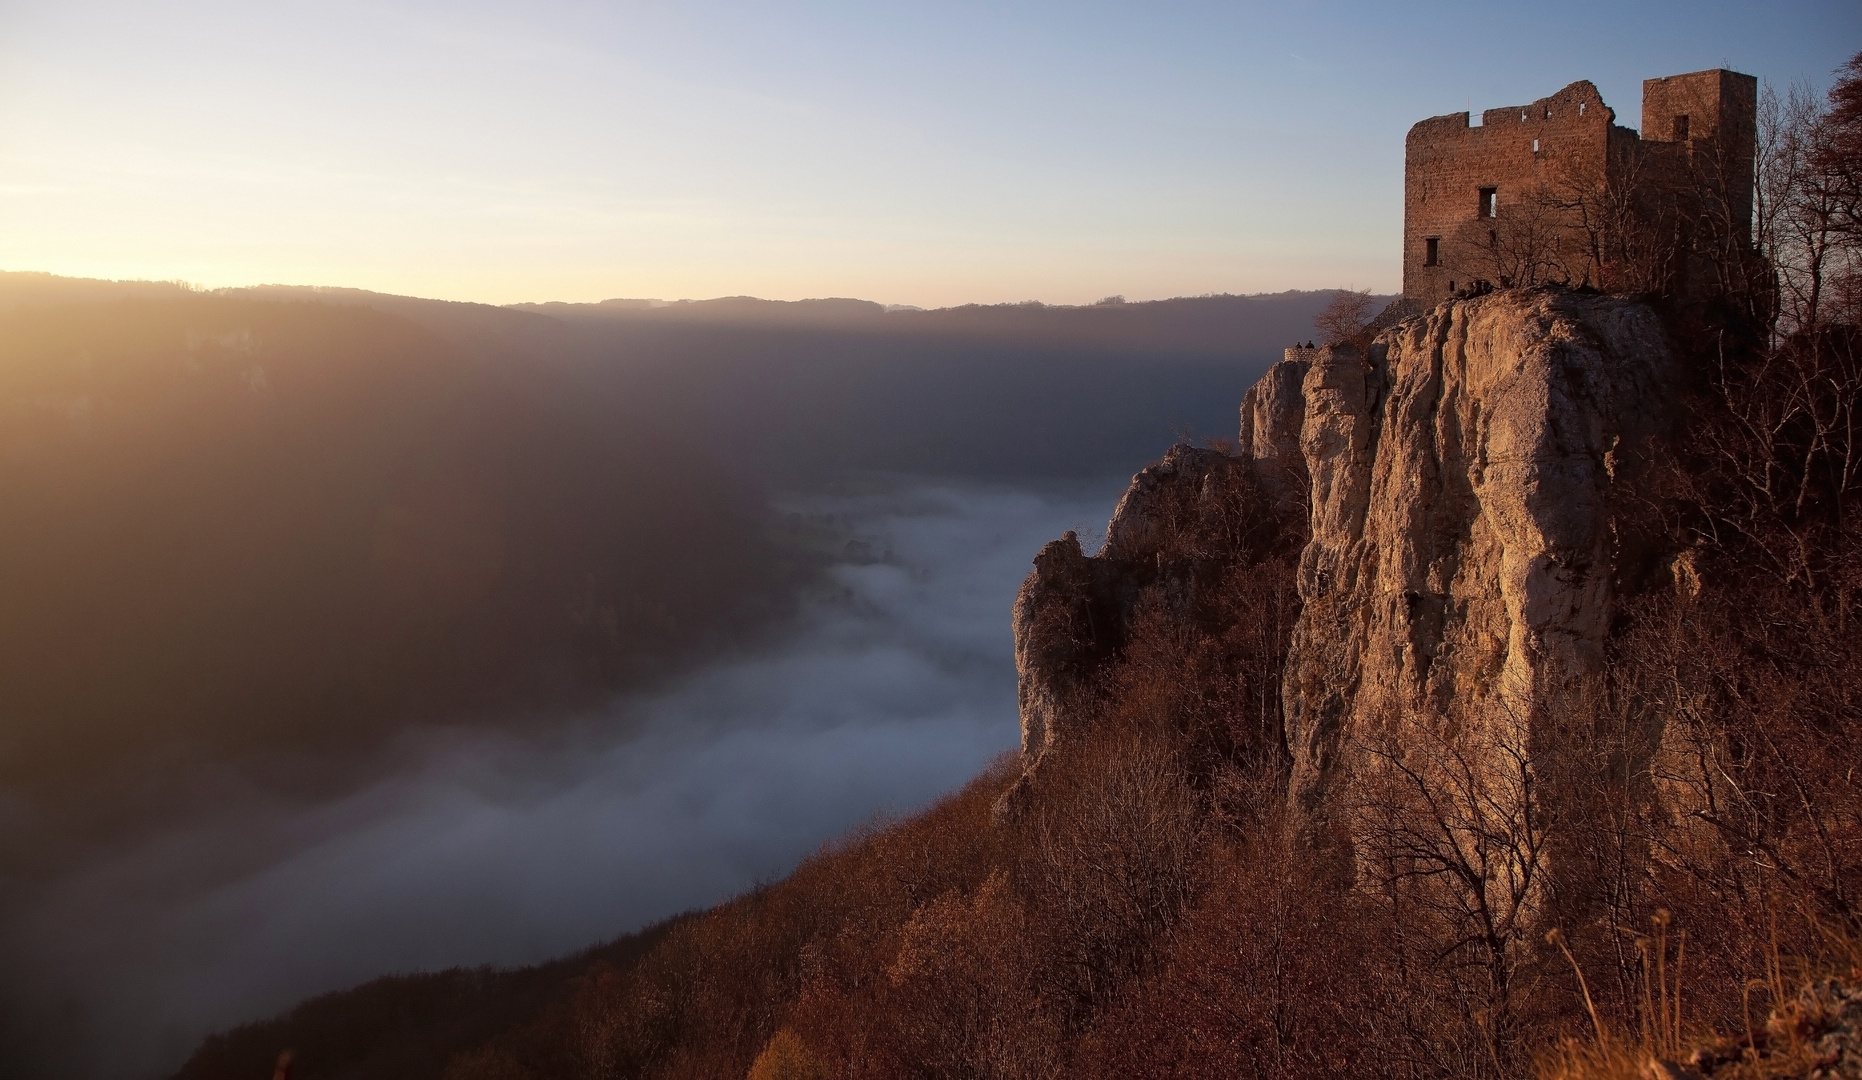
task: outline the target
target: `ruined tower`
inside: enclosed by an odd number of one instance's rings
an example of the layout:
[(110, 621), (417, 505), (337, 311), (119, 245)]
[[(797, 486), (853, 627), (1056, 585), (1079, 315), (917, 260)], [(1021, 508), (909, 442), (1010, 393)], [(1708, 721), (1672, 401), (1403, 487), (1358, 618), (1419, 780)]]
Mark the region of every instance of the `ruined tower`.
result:
[(1530, 104), (1485, 110), (1476, 126), (1465, 112), (1420, 121), (1407, 134), (1405, 175), (1404, 296), (1430, 306), (1479, 280), (1503, 286), (1549, 281), (1614, 288), (1700, 290), (1714, 287), (1714, 252), (1750, 247), (1757, 80), (1737, 72), (1714, 70), (1645, 81), (1641, 134), (1619, 125), (1593, 84), (1583, 80)]

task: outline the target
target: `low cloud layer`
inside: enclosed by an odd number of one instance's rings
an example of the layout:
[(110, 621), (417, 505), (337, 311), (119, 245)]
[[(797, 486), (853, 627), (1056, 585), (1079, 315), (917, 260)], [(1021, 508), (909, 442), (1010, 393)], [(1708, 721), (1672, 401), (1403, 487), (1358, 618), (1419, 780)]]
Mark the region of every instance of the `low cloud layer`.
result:
[(1071, 527), (1089, 533), (1104, 520), (1119, 485), (1097, 484), (1065, 493), (897, 484), (877, 494), (809, 499), (797, 509), (835, 516), (867, 545), (832, 571), (843, 593), (814, 600), (794, 627), (767, 647), (706, 669), (651, 697), (620, 701), (597, 715), (538, 724), (535, 735), (424, 736), (395, 748), (405, 766), (364, 790), (324, 806), (293, 805), (252, 790), (216, 822), (101, 858), (28, 898), (1, 939), (12, 974), (7, 996), (38, 1003), (20, 1017), (61, 1045), (46, 1047), (71, 1076), (134, 1077), (169, 1069), (208, 1031), (276, 1012), (303, 996), (394, 972), (462, 965), (528, 963), (565, 953), (783, 874), (804, 855), (876, 814), (909, 811), (958, 786), (1018, 739), (1008, 617), (1011, 599), (1038, 545)]

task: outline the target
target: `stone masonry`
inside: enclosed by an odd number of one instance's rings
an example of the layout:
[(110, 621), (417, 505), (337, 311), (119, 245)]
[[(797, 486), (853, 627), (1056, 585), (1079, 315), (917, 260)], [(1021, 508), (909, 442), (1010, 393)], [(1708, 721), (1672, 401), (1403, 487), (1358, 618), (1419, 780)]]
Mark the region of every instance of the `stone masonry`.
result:
[[(1421, 120), (1407, 134), (1405, 175), (1404, 296), (1429, 307), (1482, 281), (1503, 287), (1543, 282), (1614, 286), (1613, 252), (1599, 239), (1599, 229), (1624, 210), (1643, 215), (1651, 228), (1673, 234), (1705, 216), (1697, 203), (1712, 195), (1714, 215), (1749, 244), (1757, 80), (1747, 75), (1719, 69), (1644, 81), (1642, 134), (1618, 125), (1593, 83), (1581, 80), (1531, 104), (1485, 110), (1477, 126), (1465, 112)], [(1675, 288), (1682, 290), (1704, 273), (1685, 258), (1670, 261)], [(1711, 183), (1697, 179), (1708, 159), (1713, 163)]]

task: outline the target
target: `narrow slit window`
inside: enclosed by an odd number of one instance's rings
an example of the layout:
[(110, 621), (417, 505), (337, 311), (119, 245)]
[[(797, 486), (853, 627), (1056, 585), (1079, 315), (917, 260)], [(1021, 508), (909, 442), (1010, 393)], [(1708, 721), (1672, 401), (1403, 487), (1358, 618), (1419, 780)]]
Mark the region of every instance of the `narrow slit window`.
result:
[(1528, 122), (1528, 114), (1526, 110), (1522, 110), (1521, 115), (1521, 122)]
[(1439, 265), (1439, 238), (1431, 237), (1425, 239), (1425, 266), (1433, 267)]
[(1688, 115), (1675, 115), (1672, 121), (1673, 140), (1678, 142), (1687, 141), (1690, 136), (1690, 121)]
[(1540, 153), (1541, 149), (1539, 138), (1532, 140), (1532, 152), (1536, 154)]
[(1483, 218), (1497, 218), (1497, 188), (1488, 187), (1479, 189), (1479, 216)]
[(1579, 109), (1578, 111), (1580, 116), (1583, 116), (1587, 107), (1587, 103), (1580, 102)]

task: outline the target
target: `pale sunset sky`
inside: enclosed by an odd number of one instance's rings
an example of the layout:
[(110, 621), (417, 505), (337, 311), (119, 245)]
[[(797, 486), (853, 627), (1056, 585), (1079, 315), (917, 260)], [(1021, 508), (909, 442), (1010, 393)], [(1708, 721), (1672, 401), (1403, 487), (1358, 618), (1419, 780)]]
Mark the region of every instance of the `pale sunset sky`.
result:
[(504, 3), (0, 0), (0, 269), (227, 284), (323, 284), (486, 302), (749, 294), (782, 299), (837, 295), (928, 306), (1032, 299), (1060, 303), (1355, 285), (1389, 292), (1398, 286), (1403, 134), (1425, 116), (1526, 102), (1588, 77), (1629, 126), (1638, 124), (1641, 79), (1726, 65), (1776, 85), (1827, 86), (1831, 71), (1862, 47), (1862, 4), (1853, 0), (1657, 3), (756, 3), (738, 0)]

